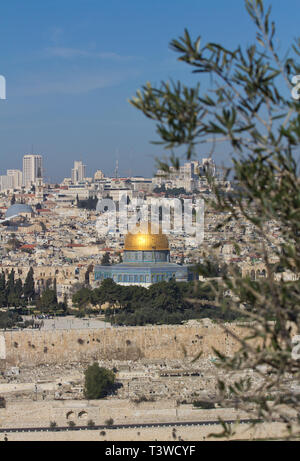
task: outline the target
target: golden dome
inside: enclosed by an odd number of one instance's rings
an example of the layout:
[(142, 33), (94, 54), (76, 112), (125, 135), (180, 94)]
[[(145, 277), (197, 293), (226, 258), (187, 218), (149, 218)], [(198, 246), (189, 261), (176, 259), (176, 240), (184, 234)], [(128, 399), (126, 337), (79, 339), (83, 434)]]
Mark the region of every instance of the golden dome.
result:
[(151, 233), (151, 223), (146, 223), (142, 224), (137, 224), (136, 228), (132, 229), (125, 237), (125, 251), (156, 251), (169, 250), (168, 240), (165, 234), (162, 233), (161, 228), (159, 228), (157, 233)]

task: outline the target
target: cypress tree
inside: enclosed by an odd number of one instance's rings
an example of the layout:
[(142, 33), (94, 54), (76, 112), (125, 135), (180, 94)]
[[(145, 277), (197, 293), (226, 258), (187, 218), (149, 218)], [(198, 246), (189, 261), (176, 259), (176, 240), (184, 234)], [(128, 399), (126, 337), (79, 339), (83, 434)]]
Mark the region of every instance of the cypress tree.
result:
[(24, 298), (28, 301), (34, 297), (35, 292), (34, 285), (33, 268), (31, 267), (28, 273), (25, 281), (23, 290), (24, 296)]
[(13, 292), (15, 284), (15, 274), (14, 269), (12, 269), (9, 275), (7, 283), (7, 290), (8, 294), (12, 292)]
[(14, 304), (15, 298), (14, 300), (15, 290), (15, 274), (14, 269), (12, 269), (8, 277), (8, 278), (6, 286), (7, 297), (8, 305), (10, 306)]
[(109, 252), (106, 252), (103, 256), (101, 261), (101, 265), (104, 266), (110, 266), (111, 264), (110, 260), (110, 256)]
[(15, 302), (19, 307), (22, 303), (23, 287), (22, 281), (20, 278), (16, 281), (15, 286)]
[(7, 305), (7, 294), (6, 285), (5, 272), (4, 274), (3, 270), (0, 276), (0, 307), (3, 307)]

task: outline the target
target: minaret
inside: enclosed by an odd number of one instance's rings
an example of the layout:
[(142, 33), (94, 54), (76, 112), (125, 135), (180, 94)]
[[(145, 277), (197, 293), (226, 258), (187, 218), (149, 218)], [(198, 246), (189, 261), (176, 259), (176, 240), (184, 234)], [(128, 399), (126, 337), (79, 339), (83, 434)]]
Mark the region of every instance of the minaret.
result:
[(115, 176), (116, 179), (119, 179), (119, 162), (120, 161), (116, 160)]

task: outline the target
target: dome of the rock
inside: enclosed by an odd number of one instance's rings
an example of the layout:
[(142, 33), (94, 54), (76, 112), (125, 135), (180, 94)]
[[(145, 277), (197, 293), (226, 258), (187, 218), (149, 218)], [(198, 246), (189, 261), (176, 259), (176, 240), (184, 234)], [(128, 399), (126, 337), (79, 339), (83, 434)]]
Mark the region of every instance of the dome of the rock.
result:
[(154, 226), (149, 223), (146, 224), (138, 225), (127, 234), (125, 238), (124, 246), (126, 251), (168, 251), (169, 247), (168, 240), (165, 234), (162, 233), (161, 228)]
[(162, 231), (160, 227), (147, 223), (137, 224), (137, 225), (129, 231), (125, 238), (123, 257), (123, 262), (109, 266), (95, 265), (95, 282), (100, 282), (105, 279), (109, 278), (121, 285), (138, 285), (148, 287), (154, 283), (173, 280), (182, 281), (193, 280), (193, 272), (189, 270), (189, 266), (183, 266), (170, 262), (170, 254), (168, 238)]

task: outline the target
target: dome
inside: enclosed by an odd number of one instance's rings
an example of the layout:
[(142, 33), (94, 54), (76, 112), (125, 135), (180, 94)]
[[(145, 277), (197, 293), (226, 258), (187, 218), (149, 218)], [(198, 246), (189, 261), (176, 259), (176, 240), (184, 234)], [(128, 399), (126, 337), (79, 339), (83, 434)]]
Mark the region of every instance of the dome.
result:
[(28, 213), (33, 213), (33, 210), (31, 206), (30, 205), (22, 204), (14, 204), (7, 209), (5, 216), (7, 218), (11, 218), (11, 217), (19, 215), (23, 213), (30, 214)]
[(144, 223), (146, 224), (137, 225), (135, 229), (131, 230), (125, 237), (125, 251), (164, 251), (169, 250), (168, 240), (165, 234), (162, 233), (161, 228), (157, 229), (158, 233), (151, 233), (151, 223)]

